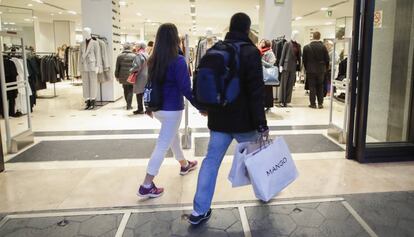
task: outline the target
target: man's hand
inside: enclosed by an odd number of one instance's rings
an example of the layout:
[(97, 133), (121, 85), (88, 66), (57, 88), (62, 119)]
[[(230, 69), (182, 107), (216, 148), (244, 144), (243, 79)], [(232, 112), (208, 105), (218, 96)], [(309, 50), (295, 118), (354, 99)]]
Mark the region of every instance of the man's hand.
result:
[(263, 139), (267, 140), (269, 136), (269, 130), (268, 126), (264, 125), (260, 125), (262, 126), (259, 126), (258, 130), (257, 130), (261, 136), (261, 138), (265, 138)]

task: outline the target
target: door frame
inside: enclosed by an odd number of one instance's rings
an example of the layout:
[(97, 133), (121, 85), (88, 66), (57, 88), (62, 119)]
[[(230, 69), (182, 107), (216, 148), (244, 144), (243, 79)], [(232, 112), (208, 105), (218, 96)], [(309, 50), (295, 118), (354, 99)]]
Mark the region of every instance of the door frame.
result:
[(394, 142), (372, 143), (366, 143), (368, 109), (371, 69), (372, 44), (373, 40), (373, 25), (375, 6), (375, 0), (354, 0), (354, 11), (352, 45), (352, 55), (350, 72), (351, 76), (349, 93), (350, 97), (350, 111), (348, 119), (348, 123), (347, 146), (346, 155), (348, 159), (352, 159), (362, 163), (405, 161), (414, 161), (414, 106), (413, 95), (411, 95), (411, 115), (409, 121), (411, 121), (409, 135), (411, 142)]

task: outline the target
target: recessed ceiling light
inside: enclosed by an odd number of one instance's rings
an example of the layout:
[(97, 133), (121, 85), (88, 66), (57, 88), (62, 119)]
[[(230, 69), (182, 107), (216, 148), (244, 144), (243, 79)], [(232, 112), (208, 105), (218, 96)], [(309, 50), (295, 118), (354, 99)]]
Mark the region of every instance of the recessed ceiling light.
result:
[(31, 17), (34, 19), (35, 19), (39, 18), (36, 16)]
[(151, 19), (146, 19), (146, 22), (150, 23), (151, 21)]
[(41, 4), (45, 3), (41, 0), (33, 0), (31, 1), (36, 2)]
[(13, 22), (9, 22), (10, 25), (15, 25), (17, 23)]
[(256, 5), (255, 7), (258, 11), (260, 9), (260, 5)]
[(190, 13), (190, 16), (196, 16), (196, 13)]
[(125, 1), (119, 1), (119, 5), (122, 6), (126, 6), (127, 4), (127, 2)]
[(135, 14), (138, 16), (142, 16), (142, 13), (138, 12)]
[(333, 22), (326, 22), (325, 25), (333, 25)]
[(294, 19), (296, 20), (300, 20), (304, 18), (300, 16), (299, 16)]
[(33, 19), (25, 18), (24, 21), (31, 22), (32, 20)]
[(59, 15), (60, 13), (60, 15), (64, 13), (62, 12), (58, 12)]
[(77, 12), (76, 11), (69, 10), (67, 11), (69, 14), (76, 15), (77, 15)]
[(4, 13), (0, 11), (0, 14), (2, 14)]
[(195, 4), (191, 4), (190, 6), (191, 8), (195, 8)]
[(330, 8), (326, 7), (323, 7), (319, 10), (324, 11), (326, 11)]
[(29, 7), (32, 7), (34, 5), (30, 3), (26, 5)]

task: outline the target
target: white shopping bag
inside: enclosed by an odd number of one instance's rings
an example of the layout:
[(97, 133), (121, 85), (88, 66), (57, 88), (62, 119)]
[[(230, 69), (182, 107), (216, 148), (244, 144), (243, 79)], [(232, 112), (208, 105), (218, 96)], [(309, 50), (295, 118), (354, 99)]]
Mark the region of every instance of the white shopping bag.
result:
[(298, 172), (291, 156), (288, 146), (282, 137), (278, 137), (267, 146), (258, 151), (248, 155), (245, 159), (245, 163), (256, 197), (261, 200), (267, 202), (286, 187), (298, 177)]
[(245, 164), (245, 160), (247, 156), (248, 149), (247, 148), (249, 144), (250, 143), (238, 143), (236, 147), (235, 154), (233, 160), (232, 166), (230, 172), (228, 176), (229, 181), (232, 183), (232, 187), (238, 187), (251, 184), (247, 171)]

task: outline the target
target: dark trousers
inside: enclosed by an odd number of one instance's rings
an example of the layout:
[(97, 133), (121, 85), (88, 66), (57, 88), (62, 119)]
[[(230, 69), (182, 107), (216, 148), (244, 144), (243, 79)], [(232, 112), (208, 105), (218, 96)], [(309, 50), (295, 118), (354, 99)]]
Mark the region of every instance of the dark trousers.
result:
[(265, 93), (265, 103), (264, 101), (265, 106), (263, 107), (268, 108), (272, 108), (274, 105), (273, 88), (273, 86), (269, 85), (265, 85), (264, 89)]
[(137, 101), (138, 107), (138, 109), (136, 110), (140, 111), (144, 111), (143, 106), (143, 93), (141, 94), (136, 94)]
[(123, 85), (124, 95), (124, 99), (125, 97), (126, 103), (128, 108), (132, 106), (133, 90), (133, 85)]
[(316, 105), (316, 97), (318, 101), (318, 105), (323, 105), (324, 93), (324, 89), (325, 73), (306, 73), (306, 78), (309, 83), (310, 97), (309, 97), (311, 106), (312, 105)]
[(289, 71), (283, 71), (281, 75), (281, 80), (280, 84), (281, 90), (280, 102), (284, 104), (292, 103), (291, 102), (293, 89), (296, 79), (296, 73), (294, 70), (293, 72)]

